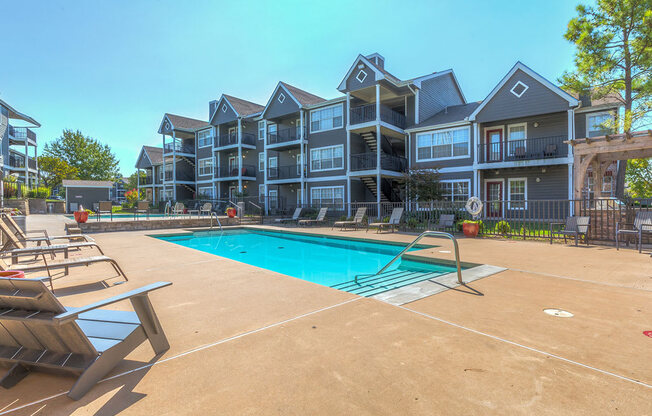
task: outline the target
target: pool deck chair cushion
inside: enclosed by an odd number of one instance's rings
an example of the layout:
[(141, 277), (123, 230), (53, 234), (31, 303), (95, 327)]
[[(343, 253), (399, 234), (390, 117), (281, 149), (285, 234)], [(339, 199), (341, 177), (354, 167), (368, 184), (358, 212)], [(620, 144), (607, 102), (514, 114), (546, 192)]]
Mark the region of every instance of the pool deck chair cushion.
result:
[(4, 223), (2, 230), (13, 235), (25, 245), (29, 242), (35, 242), (39, 245), (42, 243), (51, 244), (53, 240), (59, 240), (78, 241), (82, 239), (87, 242), (91, 242), (95, 239), (85, 234), (49, 236), (46, 230), (38, 230), (28, 231), (28, 233), (38, 233), (44, 235), (40, 237), (30, 237), (26, 235), (11, 216), (3, 213), (1, 215), (0, 228)]
[(394, 208), (388, 222), (387, 223), (383, 222), (377, 222), (368, 224), (367, 231), (368, 233), (369, 228), (376, 228), (378, 234), (383, 228), (388, 228), (393, 231), (398, 228), (404, 209), (403, 207), (398, 207)]
[(356, 213), (352, 221), (338, 221), (334, 223), (332, 228), (339, 226), (341, 230), (342, 229), (349, 227), (356, 229), (362, 225), (363, 220), (366, 213), (366, 207), (362, 207), (357, 209)]
[(299, 221), (300, 216), (302, 211), (301, 207), (297, 208), (296, 208), (291, 218), (279, 218), (275, 219), (275, 222), (279, 223), (286, 222), (294, 222)]
[(320, 209), (316, 218), (314, 219), (300, 219), (298, 222), (299, 225), (303, 225), (304, 226), (316, 224), (325, 222), (326, 220), (326, 216), (328, 209), (327, 207), (323, 207), (325, 208), (320, 208)]
[(429, 229), (436, 230), (452, 230), (454, 226), (455, 219), (455, 215), (453, 214), (441, 214), (438, 220), (438, 223), (429, 228)]
[(149, 201), (139, 201), (138, 200), (136, 209), (134, 211), (134, 219), (136, 219), (138, 214), (145, 214), (148, 219), (149, 219), (150, 208), (149, 207), (150, 204)]
[[(642, 252), (642, 246), (643, 234), (652, 234), (652, 211), (640, 211), (636, 213), (634, 222), (630, 224), (626, 223), (616, 223), (616, 248), (619, 249), (619, 235), (634, 236), (637, 240), (637, 245), (639, 253)], [(621, 228), (626, 226), (630, 228)], [(627, 245), (629, 242), (627, 239)]]
[[(147, 340), (157, 355), (169, 350), (169, 344), (148, 296), (149, 292), (171, 285), (171, 282), (158, 282), (79, 308), (65, 308), (40, 279), (22, 279), (0, 278), (0, 362), (11, 367), (0, 379), (0, 386), (6, 389), (13, 387), (33, 370), (78, 374), (78, 378), (67, 396), (78, 401), (98, 382), (103, 378), (132, 351)], [(98, 309), (127, 299), (131, 302), (134, 312)]]
[(98, 210), (96, 213), (97, 222), (98, 220), (99, 222), (102, 214), (108, 214), (110, 217), (111, 222), (112, 220), (112, 213), (113, 213), (112, 209), (113, 205), (112, 201), (100, 201)]
[[(563, 236), (565, 244), (567, 241), (567, 237), (574, 236), (575, 246), (578, 246), (579, 239), (582, 235), (586, 244), (588, 245), (588, 233), (590, 222), (590, 217), (586, 216), (570, 216), (572, 217), (567, 217), (565, 223), (555, 222), (550, 223), (550, 244), (552, 244), (554, 236)], [(563, 225), (562, 229), (556, 229), (553, 227)]]

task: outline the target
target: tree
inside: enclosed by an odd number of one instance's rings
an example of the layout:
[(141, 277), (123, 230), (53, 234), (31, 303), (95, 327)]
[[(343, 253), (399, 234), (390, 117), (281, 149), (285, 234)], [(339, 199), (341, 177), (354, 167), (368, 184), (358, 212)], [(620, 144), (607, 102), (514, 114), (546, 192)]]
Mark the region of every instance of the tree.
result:
[(633, 159), (627, 161), (627, 171), (626, 175), (627, 189), (627, 193), (634, 198), (652, 198), (652, 161), (649, 159)]
[[(127, 183), (125, 186), (128, 189), (133, 189), (138, 187), (137, 172), (134, 172), (133, 174), (129, 176)], [(140, 171), (140, 183), (141, 185), (145, 183), (146, 176), (145, 172)]]
[(425, 202), (439, 199), (441, 196), (441, 190), (439, 180), (439, 172), (435, 169), (410, 169), (405, 176), (407, 188), (408, 199), (412, 201)]
[(80, 131), (64, 130), (61, 137), (45, 145), (44, 150), (44, 155), (58, 158), (64, 161), (69, 165), (77, 170), (79, 179), (88, 180), (114, 180), (119, 177), (118, 166), (119, 162), (108, 145), (103, 144), (97, 140), (83, 135)]
[(78, 170), (70, 165), (65, 161), (57, 157), (49, 156), (38, 156), (38, 165), (40, 170), (40, 174), (45, 186), (52, 188), (61, 184), (63, 179), (78, 179)]

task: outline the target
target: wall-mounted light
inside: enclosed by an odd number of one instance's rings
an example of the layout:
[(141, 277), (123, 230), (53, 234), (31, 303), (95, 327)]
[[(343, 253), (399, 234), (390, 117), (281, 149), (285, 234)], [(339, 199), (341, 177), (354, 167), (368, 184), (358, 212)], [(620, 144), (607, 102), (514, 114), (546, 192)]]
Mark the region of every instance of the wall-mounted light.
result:
[(498, 175), (499, 174), (499, 170), (496, 170), (495, 173), (495, 175)]
[(546, 173), (546, 168), (544, 168), (546, 167), (542, 168), (541, 172), (542, 170), (542, 173)]
[(536, 179), (537, 184), (538, 183), (542, 180), (538, 177)]
[(362, 69), (366, 66), (365, 65), (361, 63), (357, 65), (358, 69)]
[(538, 128), (539, 127), (539, 123), (538, 122), (534, 122), (533, 125), (533, 127)]

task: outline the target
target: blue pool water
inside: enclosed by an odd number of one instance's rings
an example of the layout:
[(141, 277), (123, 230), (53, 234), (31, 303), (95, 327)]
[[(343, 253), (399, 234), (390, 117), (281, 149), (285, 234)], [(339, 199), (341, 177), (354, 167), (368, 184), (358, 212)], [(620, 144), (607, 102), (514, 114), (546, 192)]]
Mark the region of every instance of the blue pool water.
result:
[[(373, 275), (403, 249), (405, 245), (398, 245), (349, 239), (249, 229), (239, 229), (220, 232), (196, 232), (191, 234), (152, 236), (159, 239), (280, 273), (327, 286), (334, 286), (352, 292), (359, 292), (365, 284), (346, 284), (354, 280), (356, 275)], [(454, 271), (454, 267), (443, 265), (403, 260), (398, 260), (384, 275), (402, 277), (390, 285), (382, 279), (376, 278), (370, 283), (375, 293)]]

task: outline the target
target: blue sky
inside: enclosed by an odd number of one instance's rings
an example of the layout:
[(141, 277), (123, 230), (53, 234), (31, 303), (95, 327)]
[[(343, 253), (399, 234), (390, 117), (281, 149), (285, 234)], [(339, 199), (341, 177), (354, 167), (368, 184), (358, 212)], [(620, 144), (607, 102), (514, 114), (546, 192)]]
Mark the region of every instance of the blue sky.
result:
[(73, 128), (109, 144), (118, 157), (123, 175), (131, 174), (142, 144), (161, 145), (157, 129), (165, 111), (206, 120), (209, 101), (225, 93), (265, 104), (279, 79), (326, 98), (338, 96), (336, 88), (357, 54), (381, 53), (386, 59), (386, 69), (403, 79), (453, 67), (468, 101), (483, 99), (518, 59), (553, 82), (564, 70), (572, 68), (573, 47), (562, 38), (568, 20), (574, 16), (575, 0), (522, 1), (369, 1), (363, 0), (331, 1), (152, 1), (0, 0), (3, 25), (5, 62), (0, 73), (0, 97), (19, 110), (32, 116), (43, 125), (37, 130), (40, 150), (45, 142), (60, 136), (63, 128)]

